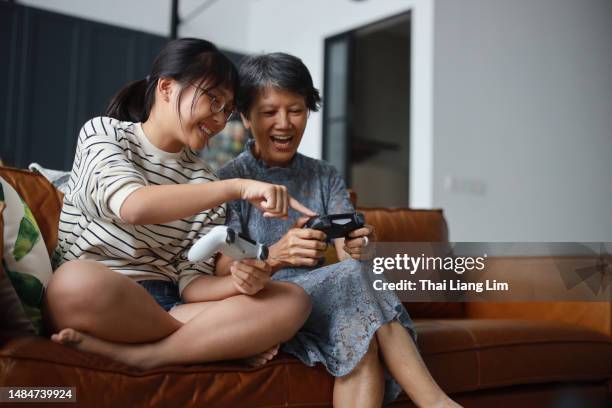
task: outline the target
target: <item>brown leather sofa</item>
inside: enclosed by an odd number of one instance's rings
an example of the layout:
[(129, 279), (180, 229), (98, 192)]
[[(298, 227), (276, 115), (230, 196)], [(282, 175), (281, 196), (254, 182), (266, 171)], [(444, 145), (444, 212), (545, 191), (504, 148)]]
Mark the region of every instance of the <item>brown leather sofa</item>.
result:
[[(612, 354), (612, 311), (610, 303), (414, 303), (406, 304), (417, 325), (419, 348), (432, 374), (445, 390), (466, 407), (589, 407), (610, 406)], [(34, 337), (3, 330), (0, 345), (0, 387), (29, 386), (76, 386), (77, 405), (69, 402), (66, 406), (177, 407), (320, 407), (331, 405), (333, 380), (321, 366), (310, 368), (288, 355), (281, 355), (265, 366), (253, 369), (230, 362), (187, 366), (172, 366), (146, 371), (140, 371), (95, 355), (91, 355), (58, 345), (43, 337)], [(441, 210), (362, 209), (368, 221), (375, 226), (381, 241), (448, 241), (448, 230)], [(0, 175), (14, 185), (33, 210), (50, 252), (56, 244), (58, 219), (61, 204), (60, 195), (43, 177), (21, 170), (0, 168)], [(412, 406), (405, 396), (401, 396), (392, 406)]]

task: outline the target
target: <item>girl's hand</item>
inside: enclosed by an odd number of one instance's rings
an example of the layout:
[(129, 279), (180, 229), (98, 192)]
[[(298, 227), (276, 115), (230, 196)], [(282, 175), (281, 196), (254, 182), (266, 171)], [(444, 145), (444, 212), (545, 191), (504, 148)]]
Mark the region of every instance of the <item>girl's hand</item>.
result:
[(269, 253), (268, 262), (270, 262), (274, 271), (287, 266), (315, 266), (324, 255), (327, 247), (326, 236), (322, 231), (301, 228), (308, 222), (309, 217), (300, 217), (295, 224), (277, 243), (269, 247)]
[(369, 259), (373, 256), (372, 245), (369, 244), (375, 241), (374, 227), (366, 223), (363, 227), (350, 232), (344, 242), (343, 250), (355, 260), (364, 260)]
[(312, 211), (293, 198), (288, 195), (286, 187), (281, 185), (276, 185), (253, 180), (241, 179), (241, 183), (240, 198), (248, 201), (263, 212), (264, 217), (278, 217), (286, 219), (288, 215), (288, 208), (290, 207), (304, 215), (313, 216), (317, 214)]
[(231, 264), (230, 271), (234, 287), (241, 293), (248, 295), (253, 295), (262, 290), (268, 281), (269, 281), (272, 270), (269, 264), (264, 261), (253, 259), (245, 259), (241, 261), (235, 261)]

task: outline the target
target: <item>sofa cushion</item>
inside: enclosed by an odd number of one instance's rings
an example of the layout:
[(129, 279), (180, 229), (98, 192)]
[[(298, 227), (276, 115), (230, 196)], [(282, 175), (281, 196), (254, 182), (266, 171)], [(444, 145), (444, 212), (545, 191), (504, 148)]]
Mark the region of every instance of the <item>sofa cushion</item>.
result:
[(333, 379), (322, 366), (311, 368), (282, 352), (271, 362), (262, 367), (253, 369), (231, 362), (186, 366), (171, 366), (144, 371), (140, 371), (95, 355), (82, 353), (68, 347), (62, 346), (40, 337), (20, 337), (6, 342), (0, 353), (0, 387), (30, 384), (41, 386), (76, 386), (77, 398), (81, 406), (214, 407), (273, 407), (296, 406), (328, 406), (331, 399)]
[(510, 386), (520, 384), (540, 384), (547, 383), (604, 380), (610, 377), (612, 362), (612, 339), (600, 333), (575, 326), (561, 323), (529, 320), (473, 319), (446, 319), (442, 320), (424, 320), (416, 323), (420, 349), (433, 376), (447, 392), (461, 392)]
[[(0, 199), (5, 205), (2, 215), (3, 221), (3, 256), (2, 261), (5, 279), (1, 279), (3, 293), (8, 291), (10, 282), (18, 296), (25, 314), (30, 320), (37, 333), (42, 333), (42, 300), (44, 289), (52, 274), (50, 260), (40, 230), (30, 209), (10, 184), (0, 177)], [(13, 302), (14, 298), (5, 294), (1, 300), (3, 308), (13, 309), (15, 306)]]
[[(0, 351), (0, 385), (76, 386), (79, 401), (84, 405), (113, 406), (119, 401), (125, 406), (242, 406), (328, 406), (332, 400), (333, 378), (320, 366), (311, 368), (282, 353), (269, 364), (253, 369), (231, 363), (221, 363), (184, 366), (172, 366), (140, 371), (95, 355), (83, 353), (38, 337), (23, 337), (8, 340)], [(455, 393), (494, 389), (511, 385), (590, 382), (609, 378), (612, 353), (610, 339), (600, 334), (572, 326), (546, 322), (526, 321), (448, 319), (444, 320), (421, 320), (415, 322), (419, 337), (419, 348), (433, 376), (448, 393)]]

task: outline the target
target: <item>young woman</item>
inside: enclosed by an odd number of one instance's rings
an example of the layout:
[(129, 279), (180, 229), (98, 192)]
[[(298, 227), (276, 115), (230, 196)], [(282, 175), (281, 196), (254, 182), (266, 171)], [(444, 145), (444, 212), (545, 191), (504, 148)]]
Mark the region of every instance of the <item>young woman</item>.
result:
[[(414, 339), (416, 335), (410, 317), (394, 293), (371, 291), (371, 284), (359, 261), (367, 251), (368, 243), (374, 240), (374, 230), (369, 224), (349, 234), (349, 239), (337, 239), (334, 243), (341, 262), (326, 267), (318, 268), (326, 247), (325, 235), (319, 231), (303, 228), (307, 218), (290, 211), (290, 219), (264, 218), (250, 203), (235, 201), (230, 204), (230, 226), (256, 240), (269, 245), (274, 280), (297, 283), (308, 292), (313, 302), (313, 310), (304, 327), (282, 347), (310, 366), (321, 362), (336, 379), (334, 389), (334, 407), (379, 406), (396, 398), (402, 387), (417, 405), (427, 407), (452, 407), (457, 405), (446, 396), (430, 375), (415, 346)], [(283, 184), (290, 194), (319, 214), (354, 212), (342, 179), (331, 165), (296, 153), (307, 123), (309, 112), (317, 110), (320, 99), (307, 68), (298, 58), (282, 53), (248, 57), (239, 67), (241, 87), (236, 100), (243, 122), (255, 138), (248, 141), (244, 152), (220, 170), (220, 178), (249, 177), (261, 181)]]
[(149, 76), (122, 89), (108, 107), (108, 116), (91, 119), (81, 129), (68, 189), (64, 199), (59, 228), (59, 243), (53, 260), (57, 268), (46, 292), (46, 317), (54, 333), (52, 340), (143, 368), (172, 364), (255, 357), (250, 363), (262, 363), (273, 357), (278, 343), (289, 339), (302, 325), (310, 311), (309, 297), (294, 284), (269, 281), (270, 269), (266, 263), (255, 260), (235, 262), (225, 259), (197, 264), (188, 262), (186, 254), (193, 242), (214, 227), (225, 223), (225, 201), (238, 199), (247, 200), (267, 217), (286, 217), (289, 206), (306, 213), (313, 213), (290, 197), (283, 186), (242, 179), (219, 181), (195, 153), (224, 127), (233, 109), (238, 80), (236, 69), (210, 42), (197, 39), (181, 39), (169, 43), (156, 58)]

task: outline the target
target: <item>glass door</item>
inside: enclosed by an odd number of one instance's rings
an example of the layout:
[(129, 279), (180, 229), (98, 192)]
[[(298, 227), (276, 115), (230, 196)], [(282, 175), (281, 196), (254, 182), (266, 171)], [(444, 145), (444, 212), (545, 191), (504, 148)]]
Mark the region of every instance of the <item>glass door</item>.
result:
[(410, 110), (411, 32), (411, 13), (407, 12), (327, 39), (325, 43), (325, 70), (323, 116), (323, 158), (335, 166), (345, 179), (347, 185), (355, 191), (360, 206), (385, 206), (404, 207), (409, 205)]

